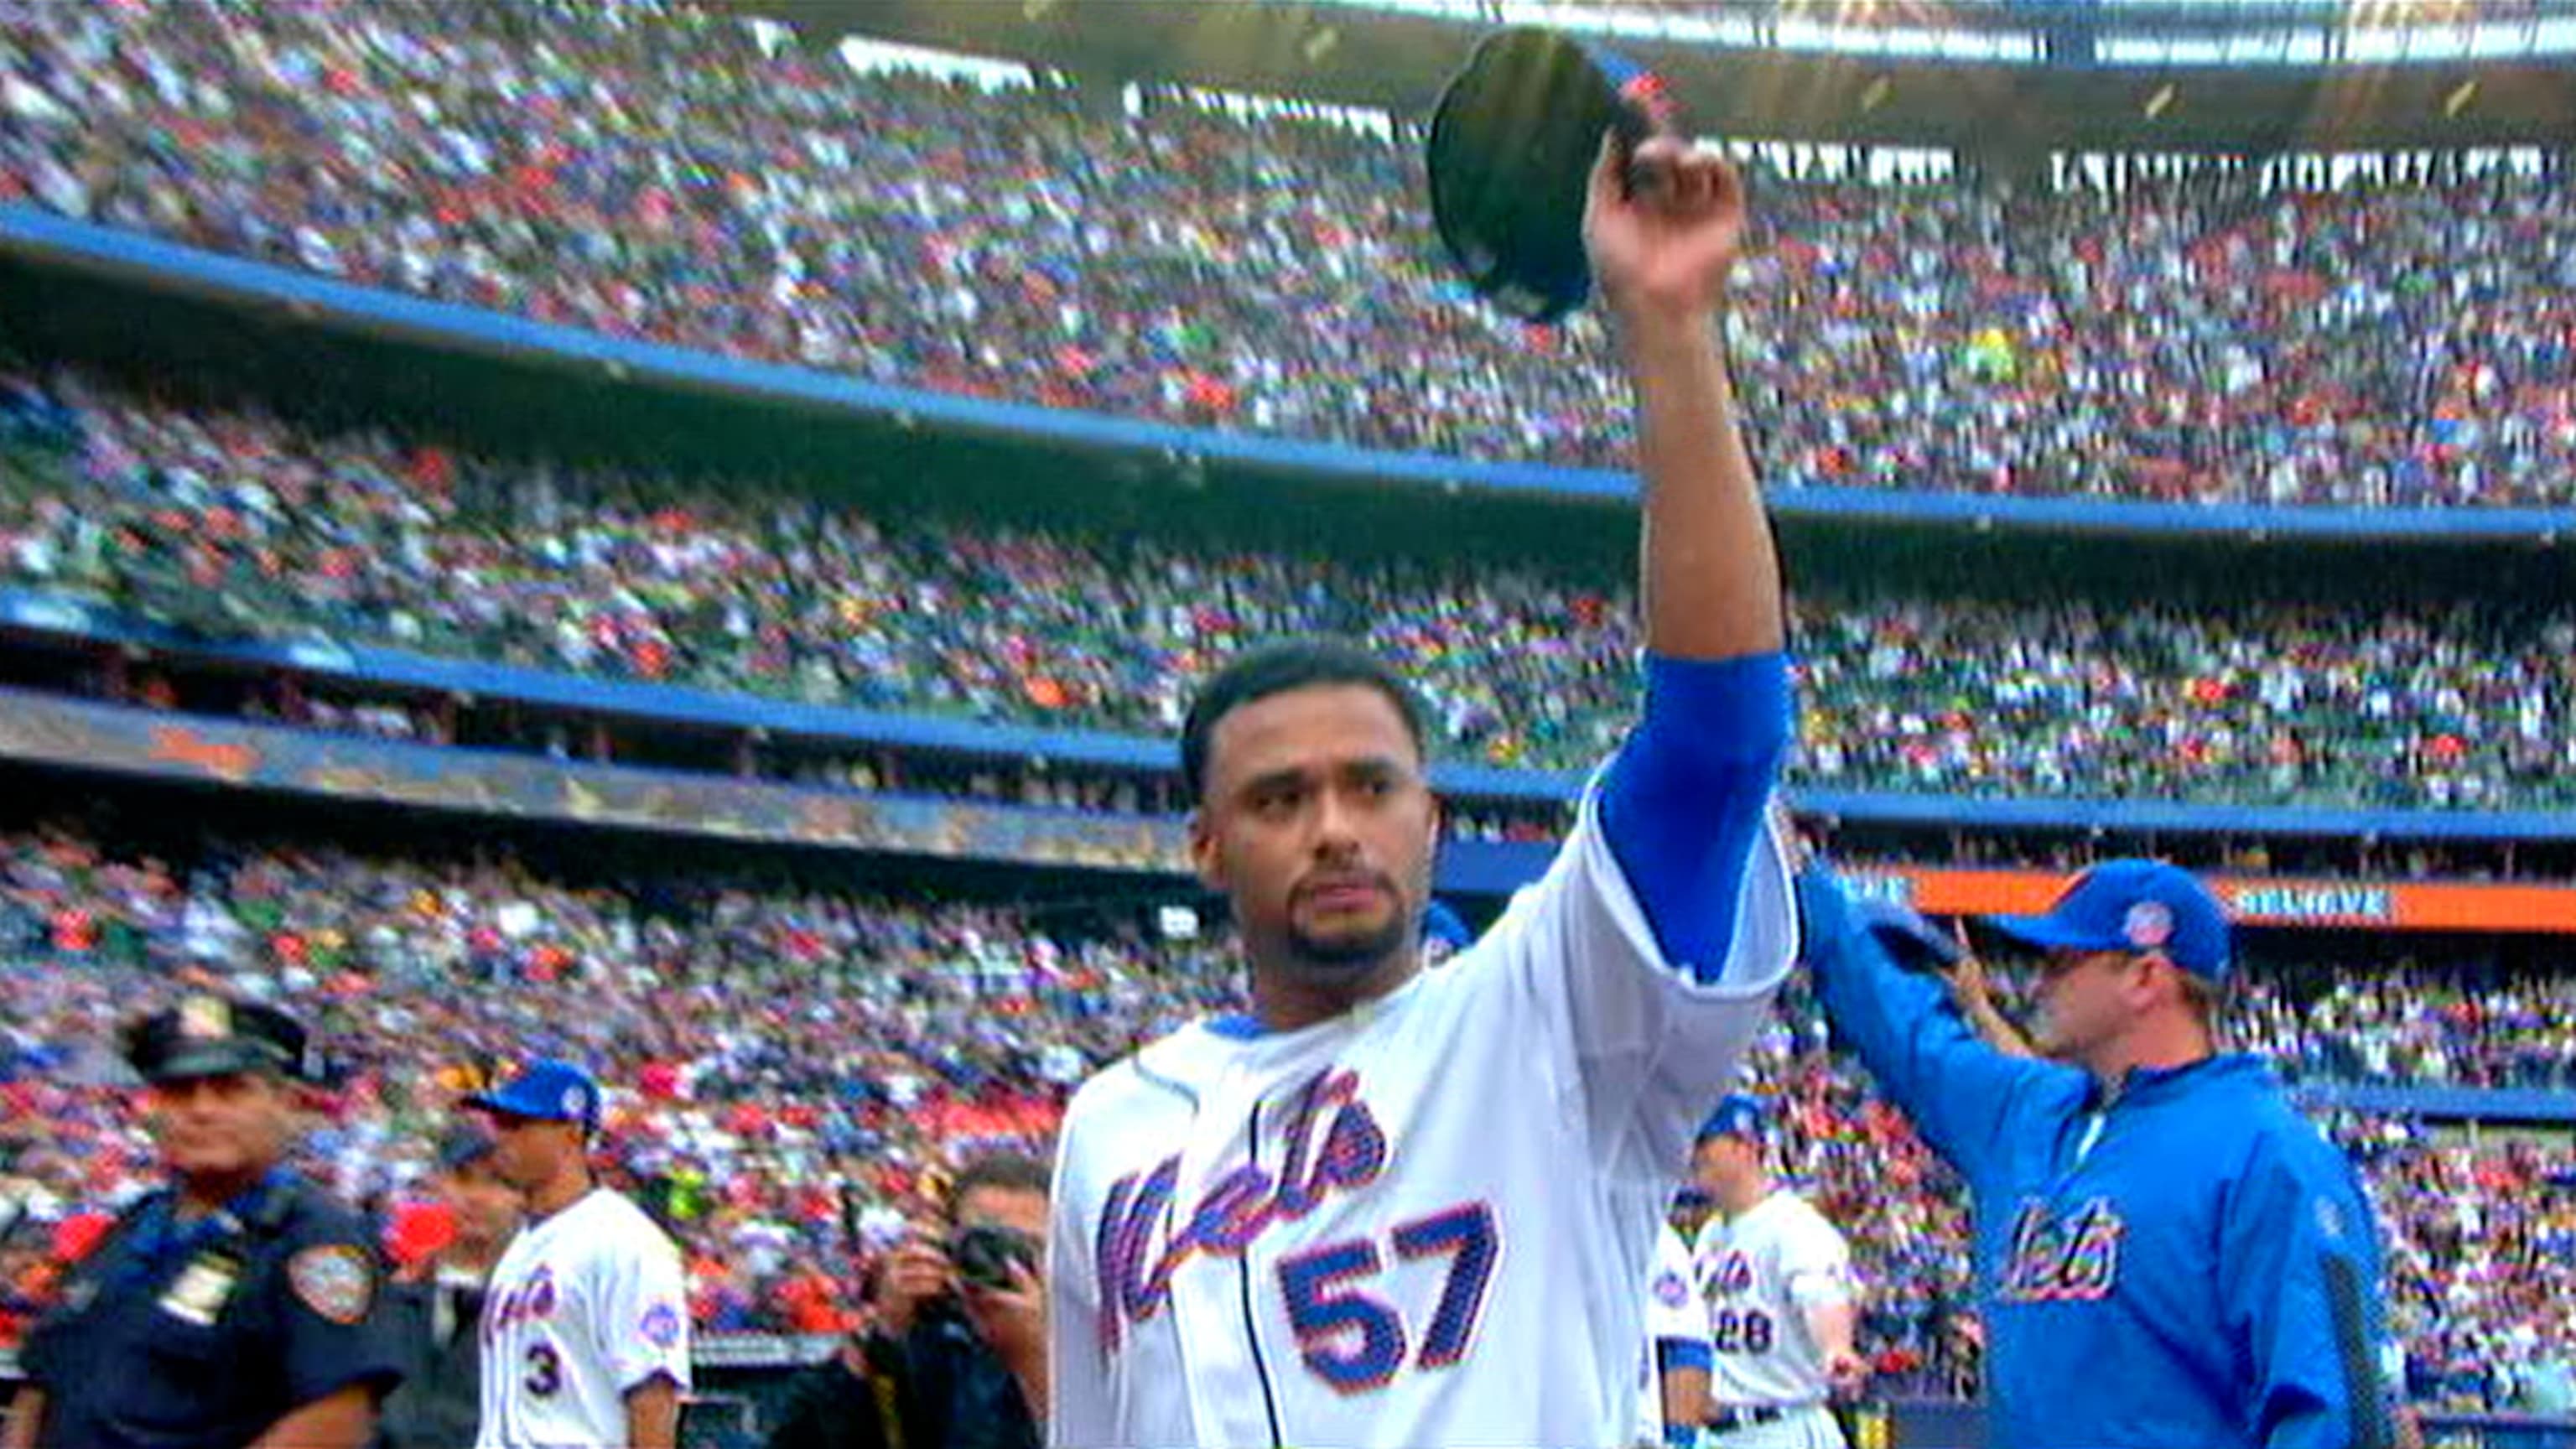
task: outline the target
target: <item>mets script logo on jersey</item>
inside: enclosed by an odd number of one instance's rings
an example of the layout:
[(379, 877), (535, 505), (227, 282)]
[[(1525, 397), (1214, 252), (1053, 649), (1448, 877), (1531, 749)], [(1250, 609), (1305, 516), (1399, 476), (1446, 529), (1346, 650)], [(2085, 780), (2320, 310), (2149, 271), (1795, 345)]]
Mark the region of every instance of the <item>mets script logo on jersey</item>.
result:
[(1705, 1276), (1705, 1295), (1711, 1299), (1737, 1297), (1751, 1290), (1754, 1276), (1750, 1257), (1741, 1250), (1730, 1249), (1720, 1256)]
[(1387, 1137), (1366, 1104), (1358, 1099), (1358, 1074), (1330, 1068), (1314, 1077), (1290, 1099), (1293, 1111), (1285, 1135), (1285, 1149), (1276, 1169), (1247, 1162), (1218, 1176), (1185, 1215), (1174, 1215), (1158, 1252), (1153, 1247), (1157, 1226), (1165, 1221), (1179, 1177), (1180, 1156), (1167, 1157), (1149, 1172), (1130, 1174), (1111, 1185), (1096, 1233), (1096, 1260), (1103, 1302), (1099, 1330), (1104, 1351), (1117, 1349), (1126, 1323), (1146, 1323), (1168, 1303), (1173, 1275), (1193, 1256), (1237, 1257), (1273, 1225), (1302, 1220), (1336, 1191), (1354, 1191), (1379, 1179), (1387, 1163)]
[(486, 1311), (483, 1327), (484, 1337), (490, 1338), (520, 1323), (541, 1320), (551, 1316), (557, 1304), (557, 1290), (550, 1266), (540, 1266), (524, 1283), (491, 1302)]
[(2002, 1278), (2000, 1295), (2005, 1301), (2028, 1302), (2095, 1301), (2107, 1298), (2117, 1282), (2120, 1243), (2126, 1226), (2107, 1198), (2095, 1197), (2062, 1216), (2052, 1214), (2048, 1204), (2027, 1200), (2015, 1217), (2008, 1258)]

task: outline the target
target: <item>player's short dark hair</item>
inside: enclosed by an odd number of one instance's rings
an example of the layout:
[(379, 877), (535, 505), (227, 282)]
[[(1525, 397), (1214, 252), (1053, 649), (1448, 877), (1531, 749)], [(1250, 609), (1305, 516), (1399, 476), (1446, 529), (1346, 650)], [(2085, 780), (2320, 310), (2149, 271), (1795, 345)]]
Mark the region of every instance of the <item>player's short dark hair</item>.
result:
[(1218, 723), (1231, 711), (1278, 694), (1312, 687), (1357, 686), (1376, 689), (1394, 705), (1419, 756), (1428, 757), (1424, 710), (1412, 689), (1381, 659), (1347, 640), (1321, 637), (1291, 639), (1258, 646), (1235, 656), (1201, 686), (1191, 704), (1181, 737), (1181, 762), (1185, 785), (1193, 801), (1203, 797), (1213, 736)]
[(994, 1190), (1051, 1195), (1051, 1169), (1045, 1161), (1024, 1152), (996, 1151), (972, 1159), (959, 1172), (949, 1186), (944, 1207), (953, 1223), (967, 1197), (976, 1190)]

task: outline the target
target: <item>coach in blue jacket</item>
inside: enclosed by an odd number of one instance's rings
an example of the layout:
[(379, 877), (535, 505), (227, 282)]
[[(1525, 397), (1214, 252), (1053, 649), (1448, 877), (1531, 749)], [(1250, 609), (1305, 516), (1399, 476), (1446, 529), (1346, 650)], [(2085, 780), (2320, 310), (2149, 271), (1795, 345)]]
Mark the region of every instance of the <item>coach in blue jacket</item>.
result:
[(2192, 874), (2167, 864), (2127, 859), (2082, 874), (2044, 916), (1994, 918), (1996, 928), (2043, 953), (2037, 1059), (2009, 1056), (1983, 1043), (1953, 1006), (1941, 978), (1897, 964), (1907, 940), (1864, 918), (1831, 875), (1812, 868), (1799, 881), (1805, 945), (1833, 1029), (1975, 1194), (1975, 1275), (1988, 1338), (1990, 1445), (1997, 1449), (2379, 1449), (2390, 1442), (2390, 1416), (2376, 1378), (2378, 1254), (2372, 1213), (2348, 1161), (2294, 1109), (2260, 1059), (2214, 1052), (2211, 1023), (2230, 969), (2229, 927), (2221, 905)]

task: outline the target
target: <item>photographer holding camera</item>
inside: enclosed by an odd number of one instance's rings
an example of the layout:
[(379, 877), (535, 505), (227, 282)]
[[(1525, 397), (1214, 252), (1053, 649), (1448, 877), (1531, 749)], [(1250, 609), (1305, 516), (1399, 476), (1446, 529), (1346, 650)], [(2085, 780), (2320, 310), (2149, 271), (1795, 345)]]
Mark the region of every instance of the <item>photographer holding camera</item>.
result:
[(1040, 1264), (1048, 1217), (1050, 1168), (1032, 1156), (1004, 1153), (977, 1159), (962, 1170), (948, 1192), (945, 1230), (917, 1232), (893, 1248), (875, 1275), (872, 1325), (801, 1381), (784, 1408), (768, 1449), (1038, 1449), (1046, 1407), (1046, 1356)]

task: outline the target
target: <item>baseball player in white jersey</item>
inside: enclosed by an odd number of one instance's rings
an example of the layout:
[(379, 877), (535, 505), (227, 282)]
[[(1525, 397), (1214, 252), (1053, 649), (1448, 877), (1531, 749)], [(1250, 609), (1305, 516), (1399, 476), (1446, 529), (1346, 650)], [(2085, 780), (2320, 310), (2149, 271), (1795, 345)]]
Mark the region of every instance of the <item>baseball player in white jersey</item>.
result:
[(1726, 1097), (1703, 1125), (1694, 1153), (1694, 1175), (1718, 1205), (1694, 1248), (1694, 1265), (1714, 1353), (1703, 1449), (1844, 1449), (1845, 1440), (1828, 1406), (1835, 1394), (1857, 1392), (1867, 1373), (1853, 1346), (1857, 1307), (1848, 1246), (1842, 1234), (1807, 1202), (1774, 1184), (1766, 1164), (1764, 1110), (1752, 1096)]
[(1634, 1442), (1643, 1449), (1659, 1449), (1667, 1443), (1669, 1426), (1695, 1431), (1708, 1401), (1712, 1349), (1708, 1338), (1709, 1320), (1698, 1296), (1690, 1246), (1669, 1222), (1660, 1229), (1645, 1309), (1647, 1341), (1642, 1367), (1640, 1428)]
[(596, 1127), (600, 1089), (580, 1067), (541, 1061), (500, 1089), (467, 1099), (494, 1124), (494, 1171), (526, 1196), (527, 1220), (491, 1274), (480, 1329), (481, 1407), (476, 1449), (671, 1449), (677, 1442), (680, 1397), (690, 1383), (687, 1301), (679, 1252), (666, 1235), (626, 1197), (592, 1182), (586, 1140)]
[(1796, 945), (1782, 849), (1765, 811), (1789, 728), (1777, 566), (1714, 335), (1743, 220), (1741, 181), (1720, 158), (1661, 138), (1639, 147), (1634, 164), (1660, 180), (1629, 192), (1607, 146), (1593, 177), (1585, 233), (1639, 391), (1645, 503), (1646, 703), (1636, 731), (1594, 782), (1553, 865), (1483, 936), (1435, 973), (1421, 970), (1417, 923), (1427, 900), (1440, 813), (1426, 783), (1421, 707), (1383, 663), (1347, 645), (1308, 641), (1249, 651), (1208, 681), (1191, 707), (1181, 746), (1194, 863), (1206, 885), (1227, 895), (1250, 967), (1253, 1012), (1186, 1026), (1097, 1075), (1075, 1097), (1061, 1135), (1050, 1254), (1051, 1440), (1060, 1446), (1506, 1445), (1627, 1446), (1638, 1428), (1642, 1307), (1657, 1234), (1702, 1108), (1728, 1084)]

